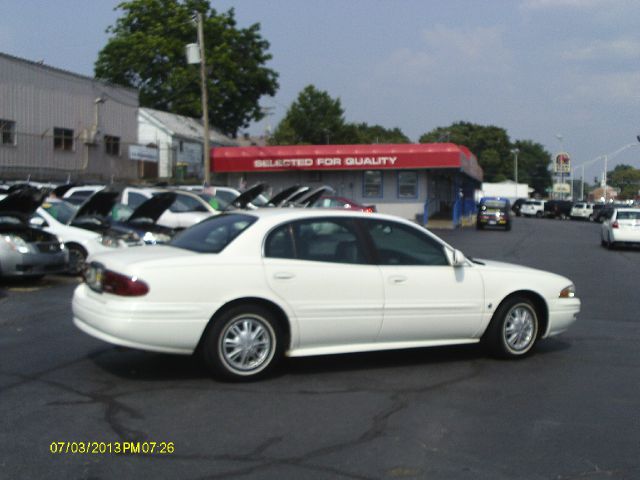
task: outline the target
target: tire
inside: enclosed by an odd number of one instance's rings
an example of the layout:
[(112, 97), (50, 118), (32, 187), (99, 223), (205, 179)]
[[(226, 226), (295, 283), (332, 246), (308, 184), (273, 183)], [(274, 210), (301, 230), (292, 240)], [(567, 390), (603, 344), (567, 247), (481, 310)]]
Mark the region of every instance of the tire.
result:
[(543, 214), (543, 213), (539, 211), (538, 212), (537, 211), (535, 215), (536, 217), (537, 218), (542, 218)]
[(476, 224), (476, 229), (479, 230), (483, 230), (484, 226), (479, 223)]
[(87, 252), (83, 247), (79, 245), (72, 244), (67, 246), (69, 253), (69, 262), (68, 273), (75, 276), (80, 275), (83, 271), (85, 263), (87, 256)]
[(588, 220), (589, 222), (593, 222), (594, 221), (594, 217), (592, 213), (590, 216), (589, 214)]
[(607, 235), (607, 240), (606, 244), (608, 249), (611, 250), (613, 250), (615, 247), (615, 242), (612, 242), (610, 236), (611, 235)]
[(531, 301), (525, 297), (515, 296), (506, 299), (497, 309), (483, 338), (485, 344), (493, 355), (502, 358), (522, 358), (532, 352), (538, 338), (539, 326), (538, 314), (535, 307)]
[(284, 349), (282, 330), (273, 313), (266, 308), (259, 305), (241, 305), (231, 308), (210, 323), (205, 332), (200, 347), (204, 363), (214, 376), (225, 380), (236, 381), (246, 381), (255, 380), (263, 377), (274, 368), (283, 355)]

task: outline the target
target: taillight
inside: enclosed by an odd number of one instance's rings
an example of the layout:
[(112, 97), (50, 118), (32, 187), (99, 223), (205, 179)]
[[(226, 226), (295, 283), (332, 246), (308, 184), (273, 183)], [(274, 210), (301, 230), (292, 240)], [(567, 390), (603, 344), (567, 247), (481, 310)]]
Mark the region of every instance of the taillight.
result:
[(97, 292), (105, 292), (121, 296), (143, 296), (149, 292), (149, 287), (145, 282), (135, 277), (131, 277), (105, 269), (103, 265), (93, 262), (85, 267), (84, 277), (85, 281), (90, 288)]
[(136, 277), (129, 277), (109, 270), (105, 270), (102, 282), (102, 290), (105, 292), (121, 296), (142, 296), (148, 293), (149, 291), (148, 285), (144, 282)]
[(611, 227), (617, 229), (619, 228), (619, 224), (617, 220), (615, 221), (611, 224)]
[(376, 210), (372, 207), (366, 207), (362, 210), (366, 213), (374, 213), (375, 211)]

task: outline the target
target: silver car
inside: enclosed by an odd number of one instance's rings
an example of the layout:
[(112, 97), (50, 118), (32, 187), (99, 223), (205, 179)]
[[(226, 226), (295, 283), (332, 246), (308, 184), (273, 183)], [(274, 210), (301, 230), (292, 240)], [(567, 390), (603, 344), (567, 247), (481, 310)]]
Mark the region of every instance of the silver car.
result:
[(59, 273), (66, 272), (68, 267), (68, 253), (64, 246), (55, 235), (29, 225), (29, 219), (44, 199), (45, 194), (38, 190), (31, 187), (22, 187), (10, 193), (0, 201), (0, 278), (11, 277), (26, 277), (37, 278), (49, 273)]

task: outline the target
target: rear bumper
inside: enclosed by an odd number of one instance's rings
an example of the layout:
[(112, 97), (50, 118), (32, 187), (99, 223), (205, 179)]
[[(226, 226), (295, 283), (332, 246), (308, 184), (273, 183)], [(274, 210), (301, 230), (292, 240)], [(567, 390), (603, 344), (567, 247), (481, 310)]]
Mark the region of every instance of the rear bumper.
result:
[(618, 243), (640, 243), (640, 229), (627, 230), (623, 229), (611, 229), (611, 241)]
[(185, 354), (193, 353), (209, 320), (208, 314), (202, 308), (171, 304), (153, 304), (132, 299), (127, 300), (119, 298), (110, 299), (108, 294), (94, 294), (85, 284), (81, 284), (75, 290), (72, 302), (73, 322), (81, 330), (94, 337), (113, 344), (145, 350), (168, 353)]

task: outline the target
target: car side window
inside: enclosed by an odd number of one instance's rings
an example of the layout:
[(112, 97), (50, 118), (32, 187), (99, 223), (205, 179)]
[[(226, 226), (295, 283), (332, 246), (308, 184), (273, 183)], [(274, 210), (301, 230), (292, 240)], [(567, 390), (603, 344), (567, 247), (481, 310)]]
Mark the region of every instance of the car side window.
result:
[(367, 220), (367, 229), (377, 250), (378, 262), (382, 265), (429, 265), (433, 266), (442, 265), (449, 265), (443, 246), (426, 235), (410, 227), (390, 221)]
[(279, 227), (269, 234), (265, 243), (265, 256), (277, 258), (288, 258), (302, 260), (338, 263), (359, 264), (367, 263), (361, 244), (355, 232), (355, 228), (348, 222), (326, 219), (318, 219), (293, 222)]
[(135, 209), (138, 207), (148, 199), (147, 197), (141, 194), (133, 192), (128, 192), (127, 204), (130, 208)]

